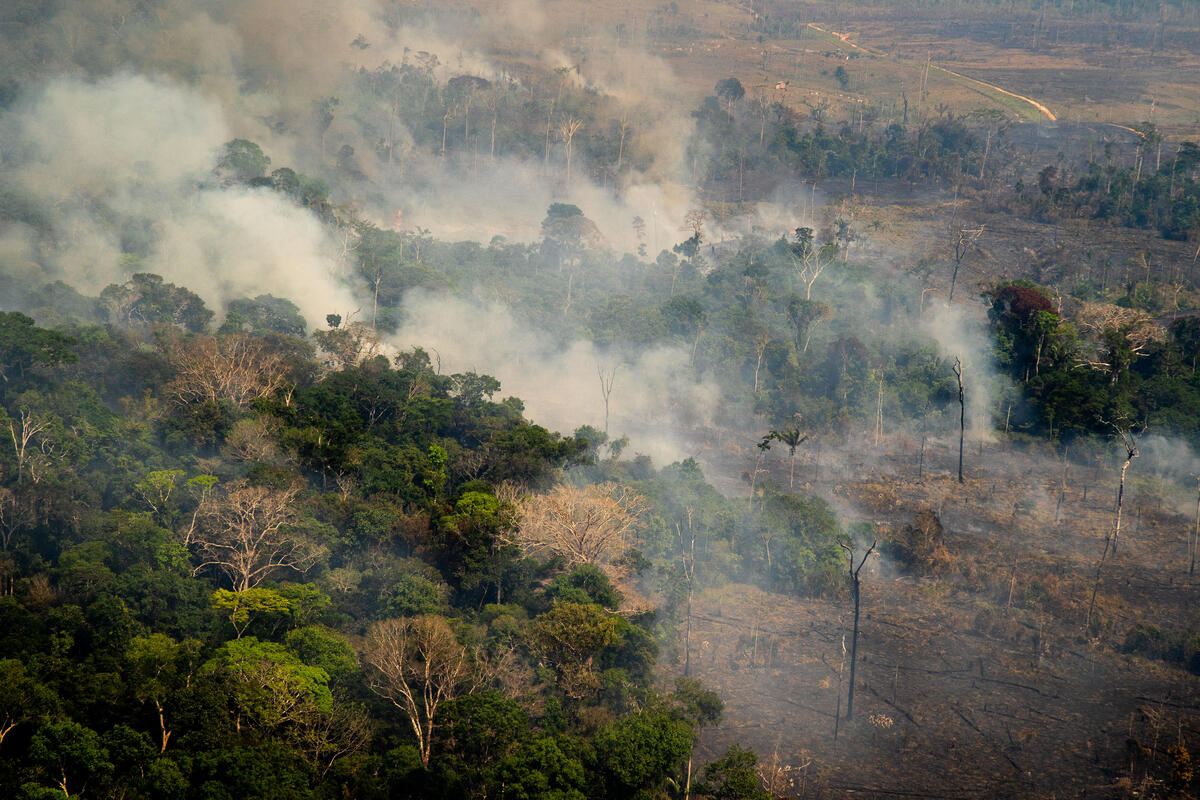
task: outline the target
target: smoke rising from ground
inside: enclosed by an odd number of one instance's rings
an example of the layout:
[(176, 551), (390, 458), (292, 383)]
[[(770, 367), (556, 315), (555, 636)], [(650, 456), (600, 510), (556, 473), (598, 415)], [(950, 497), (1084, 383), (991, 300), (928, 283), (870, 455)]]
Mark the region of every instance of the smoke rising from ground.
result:
[(983, 436), (990, 438), (993, 427), (992, 421), (996, 407), (997, 388), (1002, 378), (996, 371), (991, 353), (992, 345), (986, 324), (979, 306), (951, 305), (938, 299), (929, 303), (919, 323), (920, 331), (932, 339), (949, 363), (958, 358), (961, 362), (967, 427), (976, 438)]
[(335, 247), (317, 218), (269, 190), (219, 186), (211, 172), (220, 147), (233, 136), (219, 107), (196, 91), (142, 76), (119, 75), (93, 83), (72, 79), (56, 80), (0, 118), (4, 137), (5, 182), (35, 204), (43, 221), (39, 229), (15, 224), (2, 232), (3, 246), (35, 281), (62, 279), (93, 295), (111, 283), (122, 283), (134, 272), (152, 272), (196, 292), (218, 311), (230, 299), (268, 293), (293, 299), (313, 326), (332, 308), (353, 307), (351, 293), (334, 279)]
[(693, 378), (688, 353), (681, 348), (659, 347), (628, 356), (602, 349), (587, 341), (558, 342), (518, 321), (511, 310), (497, 305), (485, 305), (446, 295), (417, 291), (408, 293), (403, 304), (405, 324), (392, 340), (399, 349), (421, 346), (432, 352), (445, 373), (473, 371), (491, 374), (502, 382), (502, 396), (518, 396), (525, 404), (528, 417), (545, 427), (568, 432), (586, 424), (604, 430), (605, 410), (600, 374), (613, 377), (609, 402), (609, 433), (615, 439), (627, 434), (631, 437), (631, 450), (651, 456), (658, 463), (667, 463), (696, 454), (681, 432), (685, 429), (707, 425), (719, 394), (715, 384)]

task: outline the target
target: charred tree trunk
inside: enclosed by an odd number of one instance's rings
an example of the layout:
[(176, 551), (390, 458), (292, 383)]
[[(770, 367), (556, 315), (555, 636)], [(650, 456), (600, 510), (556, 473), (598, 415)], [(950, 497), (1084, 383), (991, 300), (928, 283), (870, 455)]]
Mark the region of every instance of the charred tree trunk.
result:
[(1200, 479), (1198, 479), (1197, 490), (1196, 521), (1193, 529), (1190, 546), (1190, 558), (1189, 575), (1193, 575), (1195, 571), (1197, 545), (1200, 543)]
[(856, 566), (852, 545), (841, 544), (848, 554), (849, 576), (851, 581), (854, 610), (850, 656), (849, 685), (847, 697), (847, 709), (846, 718), (851, 719), (853, 712), (853, 706), (855, 682), (861, 601), (861, 585), (860, 574), (862, 569), (875, 548), (877, 541), (873, 542)]
[(958, 466), (958, 482), (964, 484), (963, 461), (965, 438), (965, 400), (962, 376), (963, 369), (961, 360), (956, 357), (953, 369), (958, 385), (958, 400), (960, 404), (960, 436)]
[(1089, 627), (1094, 611), (1096, 597), (1104, 563), (1110, 551), (1116, 552), (1121, 526), (1124, 488), (1127, 471), (1133, 459), (1139, 455), (1136, 439), (1132, 431), (1118, 427), (1118, 432), (1121, 437), (1127, 452), (1127, 457), (1121, 466), (1119, 488), (1115, 515), (1113, 525), (1105, 539), (1105, 546), (1100, 560), (1097, 567), (1085, 622), (1085, 629)]

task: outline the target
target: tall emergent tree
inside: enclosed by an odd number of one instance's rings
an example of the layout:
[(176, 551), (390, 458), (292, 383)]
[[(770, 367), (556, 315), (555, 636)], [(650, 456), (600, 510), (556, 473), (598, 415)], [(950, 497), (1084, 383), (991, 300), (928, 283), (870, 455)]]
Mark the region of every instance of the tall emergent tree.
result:
[(325, 548), (292, 529), (297, 518), (293, 506), (299, 491), (295, 486), (280, 490), (238, 482), (222, 492), (201, 515), (192, 541), (201, 560), (194, 570), (197, 574), (209, 567), (214, 568), (229, 580), (236, 592), (243, 592), (258, 585), (278, 571), (289, 569), (302, 573), (313, 567), (324, 553)]
[(431, 753), (436, 715), (442, 704), (455, 698), (468, 682), (472, 674), (472, 661), (466, 648), (459, 643), (445, 618), (434, 615), (421, 615), (402, 619), (388, 619), (377, 622), (369, 630), (363, 654), (372, 691), (391, 702), (405, 714), (417, 739), (418, 752), (423, 765), (428, 766)]

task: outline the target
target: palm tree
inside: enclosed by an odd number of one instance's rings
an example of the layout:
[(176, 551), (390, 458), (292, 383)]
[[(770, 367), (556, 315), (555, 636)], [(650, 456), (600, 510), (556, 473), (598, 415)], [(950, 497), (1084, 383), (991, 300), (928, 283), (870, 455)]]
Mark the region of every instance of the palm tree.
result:
[(798, 446), (809, 438), (807, 434), (802, 434), (798, 428), (788, 427), (781, 430), (771, 430), (763, 441), (774, 439), (788, 446), (790, 455), (789, 489), (794, 488), (794, 467), (795, 453)]

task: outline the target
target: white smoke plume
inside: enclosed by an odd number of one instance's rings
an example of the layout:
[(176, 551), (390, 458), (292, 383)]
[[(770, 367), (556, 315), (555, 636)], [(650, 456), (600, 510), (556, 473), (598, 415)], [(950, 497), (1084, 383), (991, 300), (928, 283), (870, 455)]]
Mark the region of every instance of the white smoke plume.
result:
[(604, 429), (605, 411), (600, 374), (613, 378), (609, 400), (609, 430), (611, 438), (630, 435), (630, 448), (664, 464), (697, 454), (688, 442), (687, 429), (708, 425), (719, 395), (716, 385), (694, 377), (687, 351), (672, 347), (657, 347), (629, 356), (601, 349), (586, 341), (558, 342), (518, 321), (510, 309), (422, 291), (408, 293), (403, 304), (405, 324), (392, 341), (399, 350), (419, 345), (429, 350), (445, 373), (473, 371), (490, 374), (502, 382), (502, 396), (517, 396), (525, 403), (527, 416), (550, 429), (570, 432), (583, 425)]
[(991, 353), (992, 347), (986, 321), (979, 306), (962, 303), (951, 305), (938, 299), (927, 302), (925, 311), (920, 321), (920, 331), (934, 340), (944, 357), (952, 364), (955, 357), (961, 360), (967, 427), (975, 437), (991, 438), (998, 394), (998, 385), (1003, 379), (996, 371)]
[[(6, 182), (34, 200), (46, 216), (53, 233), (37, 235), (24, 226), (12, 226), (0, 234), (4, 252), (40, 280), (62, 279), (93, 295), (110, 283), (123, 283), (133, 271), (152, 272), (196, 292), (217, 311), (230, 299), (268, 293), (293, 299), (313, 326), (332, 308), (353, 308), (351, 293), (333, 278), (336, 248), (318, 219), (270, 190), (219, 186), (212, 173), (220, 147), (234, 136), (218, 104), (194, 90), (142, 76), (119, 75), (92, 83), (75, 79), (57, 79), (1, 117)], [(125, 255), (130, 246), (121, 240), (131, 230), (147, 231), (146, 252), (134, 260)]]

